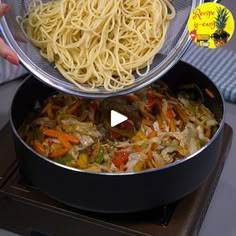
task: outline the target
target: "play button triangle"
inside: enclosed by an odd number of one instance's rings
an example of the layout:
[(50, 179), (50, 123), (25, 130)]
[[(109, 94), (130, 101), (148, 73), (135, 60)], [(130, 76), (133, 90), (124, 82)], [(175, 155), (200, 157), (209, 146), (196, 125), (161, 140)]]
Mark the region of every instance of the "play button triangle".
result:
[(111, 127), (113, 127), (129, 119), (128, 118), (128, 117), (125, 116), (120, 113), (113, 110), (111, 110)]

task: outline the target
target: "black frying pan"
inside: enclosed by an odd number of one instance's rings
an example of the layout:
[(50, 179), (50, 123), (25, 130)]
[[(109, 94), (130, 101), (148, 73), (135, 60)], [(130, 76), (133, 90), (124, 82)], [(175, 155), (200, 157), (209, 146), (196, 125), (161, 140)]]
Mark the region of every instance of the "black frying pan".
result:
[[(152, 208), (178, 200), (196, 189), (212, 171), (216, 163), (220, 149), (224, 120), (224, 103), (221, 95), (216, 87), (206, 76), (196, 69), (185, 63), (179, 62), (175, 67), (168, 72), (162, 79), (171, 87), (175, 87), (181, 84), (188, 84), (195, 83), (200, 87), (205, 101), (205, 105), (212, 111), (219, 122), (219, 128), (210, 141), (210, 142), (193, 155), (185, 158), (179, 161), (165, 166), (161, 168), (148, 170), (132, 173), (91, 173), (61, 165), (39, 155), (27, 145), (22, 140), (16, 131), (27, 115), (33, 108), (37, 100), (42, 100), (56, 91), (33, 78), (25, 80), (18, 89), (13, 100), (11, 110), (11, 126), (13, 131), (16, 151), (23, 174), (36, 186), (42, 191), (54, 198), (71, 206), (91, 211), (116, 213), (127, 212), (133, 212)], [(209, 89), (214, 97), (207, 95), (205, 89)]]

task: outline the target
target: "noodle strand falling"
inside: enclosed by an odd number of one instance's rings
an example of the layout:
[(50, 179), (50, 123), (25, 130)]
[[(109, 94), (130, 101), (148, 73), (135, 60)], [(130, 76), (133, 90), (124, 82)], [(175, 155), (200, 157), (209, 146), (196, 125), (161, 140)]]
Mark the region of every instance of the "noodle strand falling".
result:
[[(135, 78), (133, 74), (134, 70), (138, 75), (142, 76), (148, 73), (153, 59), (163, 45), (170, 20), (175, 16), (175, 9), (168, 0), (62, 0), (54, 0), (44, 3), (40, 0), (32, 0), (29, 6), (27, 13), (22, 17), (17, 17), (18, 22), (25, 35), (35, 46), (39, 47), (43, 57), (47, 58), (49, 62), (54, 63), (56, 67), (64, 77), (81, 88), (88, 90), (88, 87), (81, 85), (86, 83), (92, 90), (99, 86), (103, 86), (108, 91), (115, 91), (123, 88), (133, 83)], [(146, 66), (145, 73), (138, 71)]]

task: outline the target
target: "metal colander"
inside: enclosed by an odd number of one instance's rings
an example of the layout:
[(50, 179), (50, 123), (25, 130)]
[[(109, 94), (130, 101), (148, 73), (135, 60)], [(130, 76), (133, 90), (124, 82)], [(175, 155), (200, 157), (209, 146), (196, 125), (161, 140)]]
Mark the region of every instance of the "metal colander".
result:
[[(19, 26), (16, 21), (16, 16), (23, 16), (27, 9), (30, 0), (0, 0), (0, 2), (10, 4), (11, 9), (4, 18), (2, 17), (0, 26), (4, 37), (7, 42), (17, 53), (22, 64), (38, 79), (47, 84), (67, 93), (73, 94), (86, 97), (105, 97), (126, 94), (142, 88), (155, 81), (167, 72), (180, 58), (187, 48), (191, 41), (187, 29), (187, 21), (191, 10), (204, 1), (202, 0), (173, 0), (173, 4), (176, 10), (176, 16), (171, 22), (167, 33), (165, 42), (160, 52), (155, 57), (150, 70), (146, 76), (139, 77), (137, 76), (133, 84), (121, 90), (110, 92), (106, 91), (103, 87), (99, 87), (97, 92), (87, 92), (80, 89), (70, 82), (64, 79), (58, 70), (54, 68), (54, 65), (50, 63), (39, 54), (39, 49), (34, 46), (26, 39), (21, 31)], [(47, 3), (47, 0), (42, 1)]]

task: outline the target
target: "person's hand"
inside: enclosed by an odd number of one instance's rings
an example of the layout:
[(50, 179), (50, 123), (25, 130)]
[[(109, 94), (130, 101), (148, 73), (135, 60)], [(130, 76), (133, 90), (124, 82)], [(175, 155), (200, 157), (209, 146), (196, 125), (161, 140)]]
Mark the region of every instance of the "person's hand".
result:
[[(0, 36), (0, 57), (4, 58), (5, 59), (12, 63), (12, 64), (19, 65), (19, 60), (17, 54), (7, 45), (6, 44)], [(9, 8), (8, 4), (0, 3), (0, 17), (4, 15), (4, 14), (8, 12)]]

